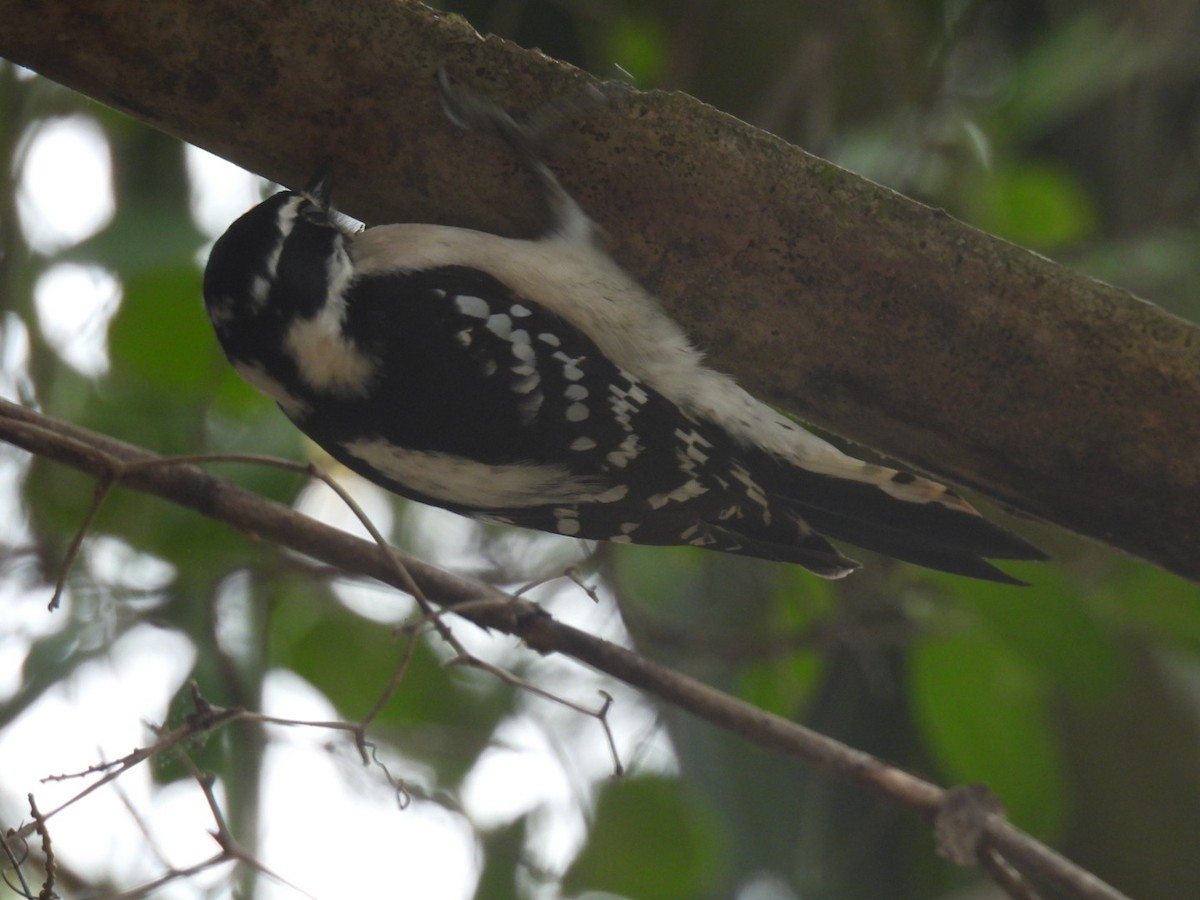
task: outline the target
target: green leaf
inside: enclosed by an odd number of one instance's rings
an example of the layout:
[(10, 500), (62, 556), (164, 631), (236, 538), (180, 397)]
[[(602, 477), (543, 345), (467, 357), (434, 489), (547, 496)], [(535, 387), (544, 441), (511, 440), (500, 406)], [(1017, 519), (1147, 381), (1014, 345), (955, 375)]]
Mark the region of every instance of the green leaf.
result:
[(1200, 658), (1200, 604), (1196, 585), (1179, 577), (1143, 563), (1135, 563), (1122, 560), (1098, 588), (1121, 621), (1133, 626), (1136, 630), (1149, 632), (1155, 641), (1186, 650), (1194, 657)]
[(972, 582), (968, 591), (956, 577), (934, 574), (927, 577), (946, 585), (955, 616), (970, 615), (973, 627), (982, 629), (1040, 671), (1054, 690), (1068, 693), (1075, 699), (1095, 702), (1117, 690), (1127, 673), (1106, 608), (1096, 600), (1095, 592), (1083, 589), (1067, 570), (1046, 565), (1028, 573), (1037, 583), (1028, 591), (1016, 591), (1005, 585)]
[(115, 374), (138, 380), (143, 389), (168, 390), (178, 402), (192, 400), (211, 390), (217, 363), (216, 341), (200, 300), (200, 278), (194, 264), (187, 262), (143, 270), (124, 281), (124, 299), (109, 331), (109, 346)]
[(568, 894), (594, 889), (643, 900), (682, 900), (708, 894), (722, 867), (721, 859), (724, 846), (718, 822), (710, 809), (701, 805), (683, 783), (662, 778), (641, 778), (611, 782), (600, 796), (588, 842), (565, 876), (563, 886)]
[(827, 655), (812, 648), (814, 629), (834, 614), (836, 599), (832, 582), (814, 578), (799, 566), (777, 566), (774, 599), (766, 611), (765, 633), (756, 640), (762, 652), (746, 657), (746, 664), (740, 673), (738, 696), (754, 705), (787, 718), (800, 718), (803, 709), (821, 682), (826, 670)]
[(1099, 217), (1092, 199), (1068, 169), (1049, 162), (1034, 161), (988, 173), (968, 191), (966, 215), (971, 222), (981, 228), (1023, 245), (1047, 249), (1078, 243), (1096, 231)]
[(738, 693), (740, 698), (763, 710), (788, 718), (797, 718), (819, 684), (825, 672), (824, 659), (817, 653), (803, 651), (784, 655), (774, 656), (762, 662), (747, 666), (742, 672)]
[(1060, 831), (1066, 802), (1062, 765), (1049, 715), (1047, 682), (1042, 672), (1001, 640), (977, 632), (923, 641), (911, 654), (911, 695), (915, 717), (931, 751), (952, 779), (960, 783), (984, 783), (997, 793), (1015, 823), (1037, 835), (1050, 836)]
[[(238, 756), (245, 753), (246, 741), (245, 724), (227, 724), (212, 729), (198, 732), (191, 737), (182, 748), (186, 753), (188, 761), (202, 772), (228, 775)], [(155, 754), (150, 763), (151, 777), (159, 784), (193, 781), (192, 769), (176, 751)], [(181, 726), (196, 710), (190, 685), (184, 684), (171, 700), (166, 724), (172, 728)], [(212, 682), (200, 677), (200, 694), (210, 702), (221, 705), (221, 698), (207, 691), (205, 681)], [(201, 669), (207, 667), (203, 658), (197, 661)], [(210, 670), (216, 667), (218, 660), (211, 660)]]
[(702, 567), (698, 564), (703, 558), (704, 551), (688, 547), (650, 547), (639, 545), (625, 545), (615, 557), (619, 578), (631, 599), (643, 608), (654, 610), (669, 609), (678, 597), (693, 595), (701, 591), (703, 576)]
[(1018, 62), (1007, 95), (1006, 119), (1014, 131), (1036, 133), (1049, 126), (1059, 126), (1063, 121), (1125, 85), (1152, 66), (1161, 65), (1161, 53), (1152, 41), (1139, 40), (1135, 29), (1115, 28), (1107, 11), (1096, 9), (1068, 17), (1061, 27), (1046, 32), (1046, 37)]
[(618, 18), (611, 26), (607, 36), (607, 46), (608, 56), (630, 75), (635, 83), (643, 88), (652, 86), (658, 83), (666, 53), (666, 43), (661, 25), (656, 16), (647, 15), (628, 15)]

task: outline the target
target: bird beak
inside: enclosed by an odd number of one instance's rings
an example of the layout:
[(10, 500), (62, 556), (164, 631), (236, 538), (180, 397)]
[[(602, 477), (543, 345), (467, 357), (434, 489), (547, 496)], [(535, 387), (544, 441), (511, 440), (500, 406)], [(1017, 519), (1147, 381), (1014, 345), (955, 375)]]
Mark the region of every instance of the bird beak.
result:
[(332, 161), (323, 162), (302, 192), (323, 209), (329, 209), (333, 185), (333, 170)]

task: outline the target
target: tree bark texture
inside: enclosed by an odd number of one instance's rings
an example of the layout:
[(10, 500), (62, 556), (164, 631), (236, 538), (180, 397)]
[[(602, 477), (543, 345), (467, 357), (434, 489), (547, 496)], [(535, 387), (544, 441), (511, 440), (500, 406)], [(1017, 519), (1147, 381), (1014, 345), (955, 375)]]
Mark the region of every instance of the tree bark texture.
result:
[[(613, 255), (655, 292), (709, 355), (713, 366), (736, 375), (749, 390), (807, 421), (945, 479), (983, 492), (1005, 506), (1098, 539), (1197, 581), (1200, 572), (1200, 330), (1132, 296), (976, 230), (827, 163), (683, 95), (630, 92), (565, 126), (548, 162), (611, 238)], [(339, 206), (367, 223), (422, 220), (525, 236), (537, 233), (542, 210), (532, 184), (506, 149), (488, 135), (463, 134), (444, 120), (434, 82), (436, 67), (519, 115), (578, 90), (588, 77), (541, 54), (474, 32), (464, 20), (399, 0), (182, 0), (170, 3), (123, 0), (0, 0), (0, 55), (286, 185), (300, 185), (326, 158), (334, 162)]]

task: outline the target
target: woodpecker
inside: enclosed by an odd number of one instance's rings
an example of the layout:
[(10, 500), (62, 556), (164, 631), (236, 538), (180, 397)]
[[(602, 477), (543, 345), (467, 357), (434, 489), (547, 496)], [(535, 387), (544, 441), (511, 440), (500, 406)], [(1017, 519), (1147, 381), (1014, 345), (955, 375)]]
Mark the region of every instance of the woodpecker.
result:
[(443, 105), (450, 121), (464, 128), (494, 131), (516, 150), (539, 184), (550, 210), (551, 227), (537, 240), (512, 239), (462, 228), (410, 223), (361, 228), (332, 209), (329, 174), (321, 173), (304, 190), (279, 192), (237, 219), (213, 247), (204, 276), (204, 301), (221, 346), (240, 376), (277, 403), (290, 420), (343, 465), (398, 495), (483, 520), (592, 540), (657, 545), (686, 545), (801, 565), (821, 577), (840, 578), (860, 567), (832, 544), (829, 537), (927, 567), (988, 580), (1021, 584), (987, 559), (1044, 560), (1041, 551), (984, 518), (956, 492), (923, 477), (853, 458), (752, 397), (729, 377), (706, 366), (702, 355), (652, 296), (608, 255), (598, 229), (535, 153), (540, 130), (518, 124), (500, 108), (455, 86), (439, 71)]

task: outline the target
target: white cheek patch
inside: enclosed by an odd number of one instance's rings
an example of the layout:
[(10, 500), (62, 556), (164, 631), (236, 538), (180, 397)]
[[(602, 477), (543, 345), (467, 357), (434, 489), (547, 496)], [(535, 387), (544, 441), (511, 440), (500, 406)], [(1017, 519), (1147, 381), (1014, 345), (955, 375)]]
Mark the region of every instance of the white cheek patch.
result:
[(590, 501), (606, 489), (593, 481), (571, 474), (565, 467), (535, 463), (491, 465), (439, 452), (409, 450), (380, 439), (361, 439), (341, 444), (345, 451), (401, 485), (438, 501), (480, 509), (510, 509)]
[(375, 361), (358, 349), (354, 342), (346, 337), (343, 331), (340, 304), (331, 301), (312, 319), (297, 319), (288, 329), (284, 338), (284, 348), (294, 361), (301, 379), (314, 390), (344, 397), (364, 396), (368, 394), (375, 372)]

